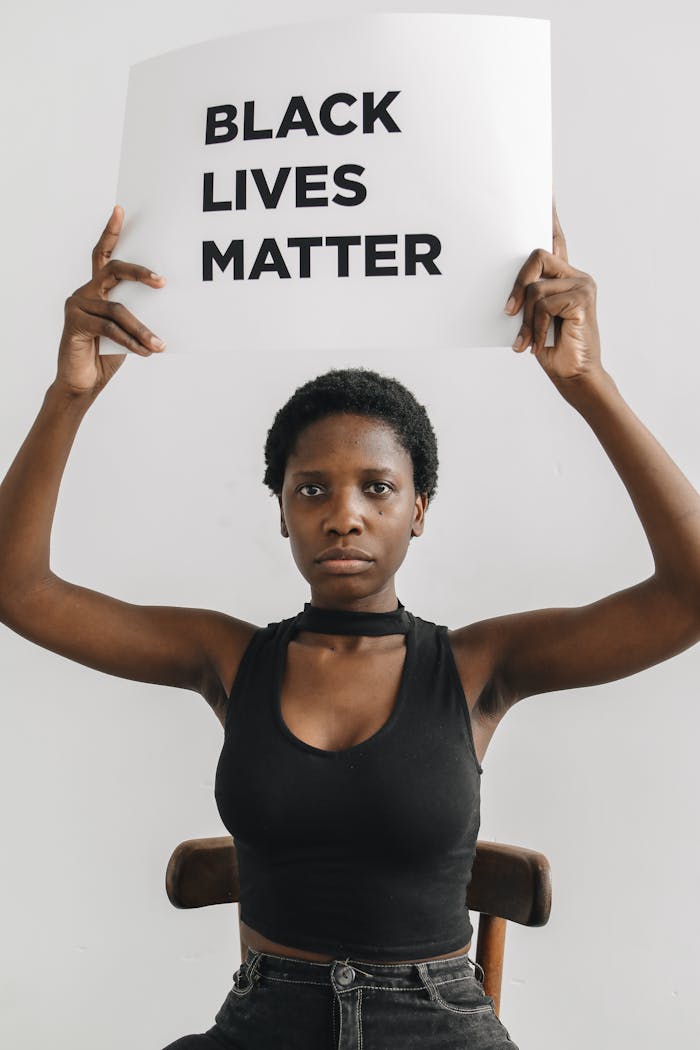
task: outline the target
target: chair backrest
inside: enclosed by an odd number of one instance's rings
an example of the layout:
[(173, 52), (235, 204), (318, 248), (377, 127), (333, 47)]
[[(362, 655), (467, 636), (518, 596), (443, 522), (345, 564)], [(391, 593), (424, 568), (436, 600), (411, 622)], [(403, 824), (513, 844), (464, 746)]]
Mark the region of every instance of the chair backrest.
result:
[[(479, 913), (477, 943), (475, 959), (484, 972), (484, 991), (494, 999), (495, 1013), (499, 1015), (506, 927), (508, 919), (526, 926), (543, 926), (548, 920), (551, 907), (551, 875), (549, 862), (542, 853), (521, 847), (479, 840), (477, 846), (467, 900), (469, 910)], [(238, 861), (232, 836), (221, 836), (186, 840), (179, 844), (172, 853), (166, 870), (166, 892), (172, 904), (179, 908), (195, 908), (218, 904), (239, 902)], [(241, 958), (245, 958), (246, 946), (241, 936)]]

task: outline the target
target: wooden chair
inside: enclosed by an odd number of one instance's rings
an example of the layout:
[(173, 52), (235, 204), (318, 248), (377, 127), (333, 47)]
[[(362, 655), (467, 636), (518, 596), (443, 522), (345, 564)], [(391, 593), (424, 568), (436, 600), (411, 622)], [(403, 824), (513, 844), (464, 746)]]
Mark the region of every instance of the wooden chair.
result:
[[(484, 991), (494, 999), (495, 1013), (499, 1015), (506, 927), (507, 919), (526, 926), (541, 926), (547, 923), (551, 906), (551, 877), (549, 861), (542, 853), (516, 846), (478, 840), (472, 876), (468, 891), (469, 910), (479, 913), (476, 960), (484, 972)], [(172, 904), (179, 908), (193, 908), (240, 901), (237, 858), (232, 836), (184, 840), (173, 851), (166, 870), (166, 891)], [(246, 946), (241, 936), (241, 959), (245, 958)]]

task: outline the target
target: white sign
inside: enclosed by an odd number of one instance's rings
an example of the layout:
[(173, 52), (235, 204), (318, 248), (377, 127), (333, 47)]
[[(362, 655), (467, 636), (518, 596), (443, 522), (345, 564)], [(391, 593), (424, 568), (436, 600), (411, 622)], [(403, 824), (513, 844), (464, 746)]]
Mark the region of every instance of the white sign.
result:
[[(125, 207), (125, 221), (115, 256), (148, 266), (168, 279), (162, 290), (124, 281), (113, 295), (168, 343), (168, 354), (313, 349), (425, 348), (511, 345), (520, 323), (502, 312), (519, 266), (535, 247), (552, 248), (550, 25), (548, 20), (456, 14), (365, 14), (244, 33), (169, 52), (131, 67), (116, 203)], [(114, 352), (114, 344), (102, 338), (102, 353)]]

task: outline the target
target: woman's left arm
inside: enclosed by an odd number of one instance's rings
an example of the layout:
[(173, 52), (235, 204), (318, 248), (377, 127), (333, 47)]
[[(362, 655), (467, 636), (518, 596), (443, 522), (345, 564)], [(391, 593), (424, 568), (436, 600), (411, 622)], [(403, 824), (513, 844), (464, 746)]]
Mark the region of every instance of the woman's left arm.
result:
[[(503, 710), (527, 695), (610, 681), (630, 675), (679, 653), (700, 640), (700, 495), (624, 400), (610, 374), (602, 367), (596, 311), (596, 285), (591, 277), (568, 264), (565, 240), (554, 208), (554, 254), (540, 249), (532, 253), (518, 274), (506, 312), (513, 314), (523, 309), (519, 353), (532, 344), (532, 352), (559, 392), (590, 425), (625, 485), (649, 541), (655, 568), (653, 575), (638, 584), (582, 607), (541, 609), (484, 620), (452, 633), (453, 645), (469, 647), (470, 637), (485, 645), (491, 656), (490, 697), (499, 696)], [(551, 319), (556, 337), (553, 347), (544, 345)]]

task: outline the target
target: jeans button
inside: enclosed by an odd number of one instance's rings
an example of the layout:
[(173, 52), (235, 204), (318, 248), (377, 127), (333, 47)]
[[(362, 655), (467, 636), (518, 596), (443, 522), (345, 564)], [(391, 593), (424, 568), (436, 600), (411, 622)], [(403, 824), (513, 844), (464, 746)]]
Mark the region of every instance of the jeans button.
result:
[(337, 968), (336, 974), (336, 978), (339, 984), (344, 985), (349, 985), (355, 977), (355, 972), (352, 967), (346, 965), (342, 965)]

